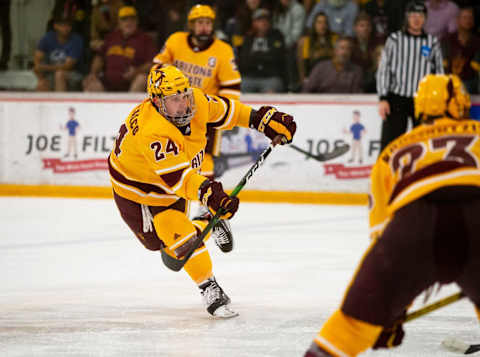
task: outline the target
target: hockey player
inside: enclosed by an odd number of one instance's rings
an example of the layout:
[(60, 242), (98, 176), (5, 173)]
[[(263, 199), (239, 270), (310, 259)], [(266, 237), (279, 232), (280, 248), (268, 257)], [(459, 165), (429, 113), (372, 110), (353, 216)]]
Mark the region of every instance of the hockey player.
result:
[[(194, 5), (188, 15), (189, 32), (176, 32), (169, 37), (160, 53), (153, 59), (154, 63), (165, 64), (173, 64), (183, 72), (189, 79), (192, 86), (202, 89), (206, 94), (215, 95), (238, 100), (240, 96), (241, 77), (236, 64), (233, 50), (230, 45), (214, 36), (214, 23), (216, 14), (209, 5)], [(214, 165), (213, 156), (219, 156), (222, 133), (210, 127), (207, 131), (207, 145), (205, 158), (201, 170), (202, 174), (214, 179)]]
[[(222, 251), (231, 251), (231, 232), (223, 222), (232, 217), (238, 209), (239, 201), (237, 197), (229, 197), (224, 191), (220, 182), (210, 180), (198, 172), (205, 157), (206, 133), (207, 125), (221, 129), (231, 129), (236, 126), (255, 128), (277, 143), (279, 138), (287, 138), (282, 143), (291, 141), (296, 129), (296, 124), (291, 116), (277, 111), (273, 108), (264, 106), (257, 111), (239, 101), (204, 94), (202, 90), (190, 87), (188, 80), (182, 72), (173, 66), (154, 65), (150, 71), (147, 82), (148, 98), (135, 107), (121, 126), (108, 162), (115, 201), (122, 217), (142, 244), (149, 250), (163, 250), (178, 258), (183, 257), (207, 223), (202, 220), (188, 220), (189, 202), (199, 200), (214, 213), (221, 208), (225, 210), (222, 220), (214, 227), (212, 235)], [(209, 314), (220, 317), (232, 317), (237, 315), (229, 306), (230, 300), (217, 283), (212, 272), (212, 264), (208, 250), (203, 244), (195, 252), (185, 266), (185, 270), (200, 289)]]
[(372, 242), (361, 262), (347, 290), (341, 306), (325, 323), (305, 355), (309, 357), (330, 356), (355, 356), (369, 348), (384, 348), (399, 345), (403, 337), (402, 320), (410, 303), (423, 291), (437, 283), (442, 284), (455, 282), (475, 305), (480, 319), (480, 247), (478, 214), (480, 207), (480, 122), (466, 119), (470, 105), (470, 99), (458, 77), (451, 75), (437, 75), (429, 74), (421, 82), (414, 98), (415, 114), (422, 124), (393, 141), (382, 152), (372, 170), (371, 179), (370, 224)]

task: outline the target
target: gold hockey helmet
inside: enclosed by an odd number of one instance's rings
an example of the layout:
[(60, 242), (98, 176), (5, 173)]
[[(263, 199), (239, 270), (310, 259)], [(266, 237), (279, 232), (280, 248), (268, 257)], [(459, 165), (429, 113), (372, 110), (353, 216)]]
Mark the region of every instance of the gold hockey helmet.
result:
[(210, 6), (206, 5), (196, 4), (198, 5), (193, 6), (190, 11), (188, 15), (188, 20), (189, 22), (195, 20), (199, 18), (209, 18), (213, 20), (211, 21), (214, 21), (216, 15), (214, 11)]
[(178, 127), (184, 126), (189, 124), (195, 113), (195, 105), (193, 92), (188, 79), (179, 69), (171, 65), (167, 65), (155, 64), (150, 71), (147, 80), (147, 91), (151, 101), (156, 105), (160, 113), (171, 122)]
[(420, 81), (419, 86), (414, 98), (415, 110), (415, 117), (421, 120), (428, 120), (436, 117), (447, 116), (456, 119), (461, 119), (467, 116), (471, 105), (470, 97), (458, 76), (454, 75), (441, 75), (429, 74)]

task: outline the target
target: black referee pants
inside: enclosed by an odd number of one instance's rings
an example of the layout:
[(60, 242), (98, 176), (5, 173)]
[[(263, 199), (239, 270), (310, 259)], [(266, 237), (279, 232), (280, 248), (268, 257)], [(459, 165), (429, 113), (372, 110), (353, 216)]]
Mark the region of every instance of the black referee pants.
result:
[(392, 141), (407, 131), (408, 123), (408, 118), (410, 117), (412, 121), (412, 127), (417, 125), (414, 116), (414, 103), (413, 98), (400, 96), (393, 94), (388, 94), (387, 100), (390, 106), (390, 114), (382, 121), (381, 140), (381, 151)]

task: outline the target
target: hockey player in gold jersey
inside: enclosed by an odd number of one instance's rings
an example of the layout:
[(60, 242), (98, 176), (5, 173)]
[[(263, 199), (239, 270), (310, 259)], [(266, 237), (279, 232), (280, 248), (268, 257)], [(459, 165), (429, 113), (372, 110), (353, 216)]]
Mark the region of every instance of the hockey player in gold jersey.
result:
[(422, 124), (393, 141), (382, 151), (371, 173), (370, 226), (372, 241), (348, 287), (341, 306), (325, 323), (305, 355), (309, 357), (330, 356), (355, 356), (369, 348), (387, 348), (401, 344), (404, 334), (402, 322), (408, 307), (415, 298), (434, 284), (444, 284), (455, 282), (480, 312), (480, 241), (478, 234), (480, 227), (478, 216), (480, 209), (480, 122), (466, 119), (470, 106), (470, 99), (459, 78), (453, 75), (427, 75), (420, 83), (414, 99), (415, 114)]
[[(277, 142), (279, 137), (285, 137), (290, 143), (297, 127), (291, 116), (277, 111), (270, 107), (262, 107), (257, 111), (239, 101), (204, 94), (202, 90), (190, 87), (188, 80), (182, 72), (173, 66), (154, 65), (150, 71), (147, 82), (148, 98), (134, 108), (121, 126), (108, 162), (114, 198), (123, 219), (146, 248), (152, 250), (164, 249), (167, 253), (178, 258), (182, 257), (195, 241), (199, 233), (209, 223), (202, 220), (188, 220), (189, 201), (202, 201), (213, 213), (223, 207), (225, 214), (213, 230), (212, 235), (220, 249), (227, 252), (232, 249), (232, 237), (225, 220), (231, 218), (238, 209), (239, 200), (235, 197), (230, 197), (223, 191), (222, 184), (207, 178), (198, 172), (205, 155), (207, 125), (223, 129), (230, 129), (236, 126), (250, 127), (258, 130)], [(184, 267), (191, 278), (200, 288), (209, 313), (221, 317), (232, 317), (237, 315), (229, 306), (230, 300), (215, 280), (212, 270), (212, 264), (208, 250), (204, 244), (198, 248)]]
[[(214, 36), (214, 27), (215, 13), (209, 5), (194, 5), (188, 15), (189, 32), (176, 32), (169, 37), (160, 53), (153, 59), (154, 63), (165, 64), (173, 64), (183, 72), (189, 79), (192, 86), (202, 89), (206, 94), (217, 95), (232, 99), (240, 99), (240, 91), (241, 77), (236, 64), (233, 50), (230, 45)], [(214, 165), (213, 156), (218, 156), (220, 152), (221, 138), (221, 132), (210, 128), (207, 133), (208, 138), (205, 158), (201, 170), (202, 174), (214, 178)]]

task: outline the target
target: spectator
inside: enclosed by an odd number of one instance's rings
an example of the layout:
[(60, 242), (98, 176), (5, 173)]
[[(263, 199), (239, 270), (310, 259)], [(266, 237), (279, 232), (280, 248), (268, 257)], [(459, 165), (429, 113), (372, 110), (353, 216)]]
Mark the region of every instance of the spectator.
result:
[(319, 12), (315, 17), (312, 28), (309, 31), (308, 35), (301, 38), (298, 45), (297, 58), (298, 71), (301, 83), (308, 77), (313, 67), (320, 61), (333, 58), (334, 46), (338, 36), (330, 31), (329, 26), (328, 19), (325, 13)]
[(54, 31), (48, 31), (40, 40), (34, 55), (34, 72), (38, 80), (37, 91), (48, 91), (53, 90), (63, 92), (69, 90), (80, 90), (80, 85), (82, 78), (80, 71), (80, 64), (82, 60), (84, 49), (83, 39), (77, 34), (72, 32), (72, 19), (61, 14), (55, 17), (53, 24)]
[(252, 16), (254, 11), (262, 7), (262, 0), (245, 0), (240, 3), (237, 9), (234, 17), (228, 20), (225, 28), (225, 32), (230, 42), (234, 48), (238, 50), (242, 45), (245, 37), (247, 33), (251, 29), (252, 25)]
[(284, 36), (286, 51), (286, 56), (288, 91), (295, 91), (298, 87), (298, 76), (296, 62), (296, 44), (302, 33), (304, 27), (305, 17), (305, 11), (302, 5), (296, 0), (280, 0), (275, 9), (273, 15), (273, 27), (279, 30)]
[(363, 78), (364, 80), (362, 87), (364, 92), (372, 93), (376, 93), (376, 81), (375, 76), (376, 68), (374, 62), (374, 50), (377, 46), (377, 42), (372, 35), (372, 26), (370, 16), (364, 12), (360, 12), (355, 21), (354, 29), (355, 35), (353, 39), (352, 54), (352, 62), (360, 66), (364, 74)]
[(303, 4), (307, 17), (308, 17), (310, 13), (313, 8), (313, 7), (316, 2), (316, 0), (303, 0)]
[(302, 5), (296, 0), (279, 0), (279, 2), (275, 8), (273, 14), (273, 27), (279, 30), (283, 34), (286, 48), (288, 49), (294, 47), (296, 43), (302, 34), (305, 20), (305, 11)]
[(278, 93), (284, 90), (283, 78), (285, 73), (285, 46), (283, 36), (279, 31), (271, 27), (270, 16), (270, 12), (265, 9), (258, 9), (253, 13), (252, 20), (252, 34), (247, 36), (240, 52), (240, 71), (242, 75), (242, 83), (241, 88), (242, 92)]
[(0, 60), (0, 71), (8, 69), (8, 63), (10, 59), (11, 47), (12, 36), (10, 18), (10, 0), (0, 1), (0, 24), (1, 34), (2, 50)]
[(72, 20), (72, 32), (79, 34), (82, 38), (85, 44), (89, 43), (90, 35), (90, 23), (89, 23), (91, 15), (91, 0), (55, 0), (54, 6), (51, 13), (52, 14), (47, 24), (47, 31), (53, 30), (54, 17), (57, 15), (61, 15)]
[(150, 36), (138, 29), (137, 16), (136, 8), (129, 6), (125, 6), (120, 9), (118, 14), (119, 20), (119, 24), (118, 29), (108, 34), (105, 38), (104, 43), (99, 52), (95, 56), (92, 62), (90, 73), (85, 79), (83, 85), (85, 91), (120, 91), (141, 92), (145, 91), (146, 85), (146, 77), (151, 64), (152, 59), (155, 55), (156, 49)]
[(327, 16), (329, 21), (330, 29), (339, 35), (346, 36), (353, 36), (353, 24), (358, 12), (358, 5), (352, 0), (319, 0), (313, 8), (307, 20), (307, 28), (312, 28), (313, 20), (318, 12), (324, 12)]
[(90, 48), (94, 51), (99, 51), (104, 42), (105, 36), (116, 28), (118, 21), (118, 11), (123, 5), (123, 0), (102, 0), (94, 6), (91, 17), (90, 40)]
[(426, 33), (436, 36), (441, 41), (445, 35), (455, 32), (457, 25), (456, 21), (459, 9), (457, 5), (452, 0), (427, 0), (425, 3), (429, 15), (426, 20), (425, 27)]
[(340, 37), (335, 44), (334, 55), (332, 59), (322, 61), (316, 64), (303, 86), (302, 91), (306, 93), (361, 93), (363, 80), (361, 68), (351, 62), (352, 43), (350, 38), (346, 37)]
[(478, 76), (471, 64), (477, 51), (480, 51), (480, 37), (473, 33), (474, 21), (474, 17), (473, 8), (467, 7), (460, 10), (457, 19), (457, 31), (447, 36), (444, 41), (444, 53), (446, 72), (458, 75), (461, 78), (469, 93), (477, 93), (478, 87)]
[(186, 0), (177, 0), (173, 1), (169, 0), (135, 0), (135, 5), (138, 10), (139, 26), (142, 30), (148, 33), (152, 38), (157, 47), (161, 47), (170, 34), (174, 32), (183, 30), (186, 22), (187, 2)]
[(389, 34), (395, 31), (400, 30), (403, 24), (404, 20), (403, 16), (399, 16), (399, 14), (403, 14), (408, 0), (371, 0), (365, 4), (364, 9), (366, 13), (370, 16), (372, 20), (373, 32), (374, 36), (378, 42), (385, 42)]

